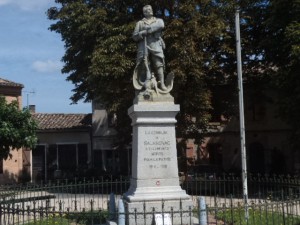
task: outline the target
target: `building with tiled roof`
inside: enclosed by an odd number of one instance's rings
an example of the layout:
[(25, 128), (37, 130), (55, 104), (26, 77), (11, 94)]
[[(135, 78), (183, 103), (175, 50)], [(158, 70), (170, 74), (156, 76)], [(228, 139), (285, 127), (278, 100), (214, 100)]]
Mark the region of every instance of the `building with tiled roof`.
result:
[(89, 129), (92, 125), (92, 114), (75, 114), (49, 113), (33, 113), (33, 118), (37, 121), (39, 130), (58, 130), (77, 129)]
[(37, 135), (38, 139), (38, 143), (36, 147), (32, 152), (32, 176), (33, 180), (47, 180), (57, 178), (62, 178), (78, 176), (78, 173), (82, 173), (91, 167), (92, 141), (91, 133), (92, 129), (92, 114), (82, 114), (46, 113), (36, 113), (32, 109), (32, 116), (38, 125)]
[(11, 81), (1, 78), (0, 79), (0, 87), (4, 86), (13, 87), (19, 87), (23, 88), (25, 86), (22, 84)]
[(0, 95), (5, 96), (6, 100), (9, 102), (14, 101), (12, 100), (17, 100), (19, 103), (20, 109), (22, 106), (22, 90), (24, 87), (23, 85), (18, 83), (7, 80), (0, 77)]
[[(70, 114), (56, 113), (36, 113), (34, 107), (31, 109), (32, 115), (38, 125), (37, 138), (38, 136), (38, 143), (35, 150), (32, 151), (32, 174), (33, 180), (50, 180), (56, 178), (68, 178), (76, 176), (90, 176), (90, 169), (99, 174), (103, 173), (107, 174), (120, 173), (122, 164), (122, 171), (127, 175), (128, 167), (128, 150), (120, 152), (116, 141), (116, 132), (113, 127), (111, 119), (107, 114), (106, 110), (97, 104), (93, 104), (93, 114)], [(119, 158), (126, 159), (121, 162)]]

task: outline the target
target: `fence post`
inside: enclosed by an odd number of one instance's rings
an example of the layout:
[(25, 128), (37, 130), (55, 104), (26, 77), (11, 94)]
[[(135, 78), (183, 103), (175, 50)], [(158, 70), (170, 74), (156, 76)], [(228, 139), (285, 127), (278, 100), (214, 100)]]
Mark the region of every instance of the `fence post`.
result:
[(2, 203), (0, 203), (0, 224), (2, 224)]
[(115, 219), (116, 207), (115, 201), (115, 197), (113, 193), (110, 194), (109, 203), (109, 218), (110, 220), (114, 220)]
[(282, 188), (281, 192), (281, 196), (282, 200), (281, 198), (282, 204), (282, 213), (283, 221), (283, 225), (286, 225), (285, 214), (285, 208), (284, 199), (285, 201), (284, 196), (284, 191)]
[(118, 225), (125, 225), (125, 214), (124, 203), (122, 199), (119, 199), (118, 204)]
[(207, 217), (206, 206), (205, 197), (202, 197), (202, 196), (198, 198), (199, 212), (199, 225), (207, 225)]

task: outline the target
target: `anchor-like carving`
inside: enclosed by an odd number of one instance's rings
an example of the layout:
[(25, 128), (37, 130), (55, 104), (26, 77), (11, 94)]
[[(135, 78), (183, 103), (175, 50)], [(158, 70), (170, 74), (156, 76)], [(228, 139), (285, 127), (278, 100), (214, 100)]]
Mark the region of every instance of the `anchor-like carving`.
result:
[(140, 78), (142, 77), (138, 75), (137, 70), (138, 69), (135, 69), (133, 75), (133, 84), (134, 88), (138, 91), (154, 91), (158, 94), (165, 94), (170, 93), (170, 92), (173, 88), (174, 75), (172, 72), (168, 74), (165, 82), (166, 90), (162, 90), (160, 87), (160, 82), (157, 82), (156, 78), (152, 72), (151, 77), (152, 78), (142, 81)]

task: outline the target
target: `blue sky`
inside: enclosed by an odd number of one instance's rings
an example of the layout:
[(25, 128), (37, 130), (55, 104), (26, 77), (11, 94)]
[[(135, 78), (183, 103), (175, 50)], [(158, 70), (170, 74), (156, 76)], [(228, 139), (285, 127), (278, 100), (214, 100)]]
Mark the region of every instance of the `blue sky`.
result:
[(59, 34), (49, 31), (49, 26), (53, 21), (48, 20), (46, 14), (47, 9), (55, 5), (54, 0), (0, 0), (0, 77), (6, 79), (25, 85), (23, 92), (23, 106), (29, 105), (36, 105), (36, 112), (51, 113), (91, 113), (91, 103), (85, 103), (71, 104), (70, 96), (72, 95), (73, 84), (65, 80), (67, 75), (61, 73), (62, 64), (61, 59), (64, 54), (64, 45)]

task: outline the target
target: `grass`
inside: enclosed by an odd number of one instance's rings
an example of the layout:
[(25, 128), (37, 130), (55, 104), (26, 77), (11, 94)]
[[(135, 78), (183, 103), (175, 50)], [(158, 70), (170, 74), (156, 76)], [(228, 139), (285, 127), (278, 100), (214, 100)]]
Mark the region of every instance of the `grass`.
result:
[(71, 213), (65, 216), (68, 218), (68, 219), (76, 222), (76, 224), (90, 225), (91, 224), (101, 224), (105, 223), (107, 218), (108, 218), (108, 212), (106, 211), (87, 211), (89, 212), (85, 212)]
[(245, 218), (245, 213), (244, 208), (234, 208), (230, 210), (218, 211), (216, 215), (216, 219), (224, 222), (224, 224), (239, 225), (300, 225), (300, 216), (296, 216), (287, 214), (283, 214), (282, 212), (273, 211), (269, 209), (267, 210), (260, 208), (261, 209), (253, 208), (249, 208), (249, 213), (248, 222)]
[(48, 217), (50, 218), (45, 218), (40, 220), (32, 221), (25, 224), (23, 225), (69, 225), (71, 224), (68, 219), (61, 217)]
[(51, 214), (50, 216), (37, 220), (26, 223), (23, 225), (75, 225), (73, 224), (80, 225), (101, 224), (105, 223), (108, 216), (108, 212), (106, 211), (92, 211), (94, 212), (89, 211), (87, 212), (68, 213), (63, 215), (59, 215)]

